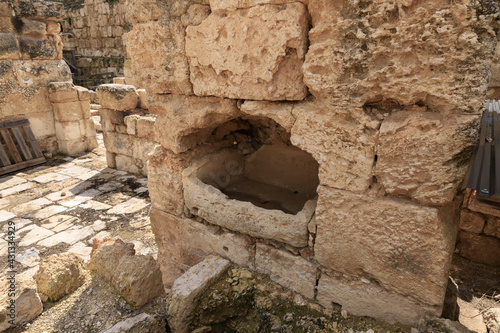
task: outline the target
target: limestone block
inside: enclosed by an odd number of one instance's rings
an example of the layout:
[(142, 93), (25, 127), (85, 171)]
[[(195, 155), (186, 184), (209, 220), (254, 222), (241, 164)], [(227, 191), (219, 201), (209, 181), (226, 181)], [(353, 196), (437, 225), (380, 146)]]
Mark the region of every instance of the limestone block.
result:
[(255, 263), (255, 267), (258, 272), (269, 275), (270, 279), (278, 283), (284, 287), (288, 288), (310, 299), (314, 299), (316, 282), (317, 269), (317, 265), (299, 256), (292, 255), (284, 250), (275, 248), (258, 242), (256, 246)]
[(119, 293), (128, 302), (134, 306), (140, 307), (159, 295), (163, 293), (163, 288), (160, 269), (158, 265), (151, 255), (146, 256), (142, 255), (135, 255), (134, 244), (130, 243), (126, 244), (119, 239), (114, 239), (106, 238), (101, 241), (94, 238), (94, 242), (90, 260), (87, 265), (89, 269), (96, 272), (110, 282)]
[(151, 224), (159, 250), (158, 258), (163, 275), (163, 283), (167, 286), (171, 286), (173, 282), (192, 266), (193, 266), (204, 260), (209, 254), (217, 254), (230, 260), (240, 266), (253, 268), (254, 247), (250, 239), (240, 234), (229, 232), (223, 232), (219, 227), (200, 223), (186, 218), (182, 219), (161, 211), (153, 207), (150, 213)]
[(0, 17), (0, 31), (2, 31), (2, 33), (10, 33), (14, 32), (14, 28), (12, 24), (11, 19), (10, 17)]
[(189, 67), (187, 58), (184, 51), (185, 47), (185, 29), (180, 20), (181, 19), (162, 19), (157, 21), (138, 24), (134, 25), (134, 29), (127, 33), (127, 54), (130, 59), (130, 66), (124, 68), (125, 74), (130, 83), (138, 87), (143, 87), (147, 88), (150, 94), (156, 94), (173, 93), (189, 95), (192, 94), (192, 87), (189, 76)]
[(372, 170), (375, 160), (375, 134), (365, 130), (364, 125), (353, 121), (331, 111), (327, 114), (323, 109), (311, 104), (305, 104), (298, 107), (303, 110), (296, 113), (296, 121), (291, 133), (291, 140), (292, 144), (312, 154), (319, 164), (319, 174), (320, 184), (356, 192), (363, 192), (368, 189), (372, 181)]
[(138, 104), (139, 98), (134, 86), (129, 85), (109, 84), (105, 84), (99, 86), (96, 91), (97, 92), (99, 101), (102, 107), (105, 108), (119, 111), (128, 110), (136, 108)]
[(219, 125), (237, 117), (239, 113), (235, 100), (223, 99), (212, 97), (201, 98), (190, 96), (169, 95), (165, 96), (155, 96), (150, 102), (150, 112), (157, 115), (157, 119), (155, 125), (155, 130), (158, 142), (164, 147), (177, 153), (184, 152), (198, 144), (203, 142), (211, 135), (213, 130)]
[(182, 333), (187, 332), (191, 321), (195, 315), (194, 311), (199, 300), (205, 291), (214, 283), (226, 273), (230, 266), (230, 262), (223, 258), (216, 256), (209, 256), (205, 260), (189, 269), (186, 273), (176, 280), (172, 288), (171, 294), (167, 302), (167, 320), (173, 333)]
[[(452, 5), (445, 1), (413, 1), (404, 5), (394, 1), (376, 0), (364, 7), (354, 2), (311, 1), (308, 7), (312, 22), (312, 28), (309, 34), (310, 45), (303, 68), (304, 80), (312, 94), (319, 99), (343, 99), (347, 94), (352, 100), (359, 99), (362, 104), (391, 99), (400, 105), (424, 105), (434, 112), (453, 113), (480, 113), (489, 78), (483, 74), (484, 66), (489, 67), (493, 52), (492, 42), (492, 31), (484, 35), (475, 33), (476, 11), (469, 11), (469, 1), (460, 1)], [(482, 24), (488, 27), (491, 17), (484, 17)], [(483, 59), (472, 63), (471, 59)], [(457, 41), (462, 46), (456, 49)]]
[(461, 231), (458, 238), (457, 248), (459, 251), (460, 255), (470, 260), (492, 266), (500, 267), (500, 239), (494, 237), (474, 234), (469, 232)]
[(38, 21), (34, 21), (29, 19), (23, 18), (21, 18), (21, 22), (23, 22), (19, 25), (22, 27), (20, 32), (26, 35), (30, 35), (35, 37), (42, 38), (45, 36), (47, 32), (47, 28), (46, 23)]
[(47, 35), (58, 35), (61, 31), (61, 27), (59, 23), (57, 22), (51, 21), (47, 21), (46, 24)]
[(185, 205), (193, 214), (202, 218), (209, 222), (231, 230), (255, 237), (269, 239), (287, 243), (295, 247), (304, 247), (308, 245), (308, 225), (315, 211), (316, 200), (308, 200), (297, 214), (287, 213), (278, 209), (269, 209), (258, 207), (247, 201), (233, 200), (216, 188), (203, 182), (199, 175), (208, 170), (215, 174), (221, 169), (210, 162), (223, 164), (227, 162), (241, 167), (245, 163), (240, 153), (236, 150), (225, 150), (216, 154), (204, 156), (194, 162), (182, 172), (182, 177)]
[(120, 111), (103, 108), (102, 107), (99, 111), (101, 118), (101, 123), (105, 132), (114, 131), (114, 127), (111, 127), (111, 125), (121, 125), (125, 124), (124, 118), (129, 115), (130, 115), (130, 112), (126, 111)]
[(55, 136), (56, 134), (54, 121), (54, 117), (52, 112), (40, 112), (36, 113), (32, 113), (25, 116), (29, 120), (31, 129), (33, 133), (37, 139), (43, 137), (51, 136)]
[(126, 84), (125, 81), (125, 77), (114, 77), (113, 80), (113, 84), (121, 84), (125, 85)]
[(41, 87), (46, 88), (47, 85), (52, 82), (72, 82), (72, 77), (71, 72), (67, 64), (62, 60), (20, 60), (18, 61), (13, 61), (12, 65), (19, 85), (23, 87), (28, 87), (32, 88), (37, 87)]
[(133, 151), (132, 157), (139, 160), (143, 161), (145, 167), (146, 166), (148, 158), (149, 153), (152, 152), (157, 143), (144, 139), (140, 138), (136, 138), (134, 139), (132, 153)]
[(53, 103), (54, 116), (56, 121), (61, 122), (77, 122), (83, 119), (83, 111), (79, 100), (73, 102), (57, 103)]
[(80, 106), (82, 111), (83, 119), (89, 119), (91, 116), (90, 100), (80, 100)]
[(488, 217), (486, 224), (484, 228), (484, 233), (487, 235), (495, 237), (500, 238), (500, 219), (493, 217)]
[(22, 59), (40, 59), (38, 60), (47, 59), (57, 59), (58, 53), (55, 45), (51, 39), (36, 39), (22, 36), (18, 38), (18, 41)]
[(146, 313), (142, 313), (133, 317), (131, 317), (116, 324), (112, 327), (103, 333), (138, 333), (142, 332), (155, 333), (166, 333), (166, 324), (164, 319), (155, 318), (150, 315)]
[(376, 280), (383, 288), (415, 299), (419, 302), (436, 308), (436, 315), (440, 315), (448, 279), (448, 271), (455, 243), (456, 229), (454, 207), (446, 206), (441, 209), (421, 206), (410, 201), (373, 197), (374, 193), (364, 194), (356, 194), (321, 186), (318, 190), (319, 199), (316, 211), (317, 234), (315, 245), (315, 254), (318, 261), (322, 266), (352, 275)]
[(429, 316), (435, 317), (441, 315), (436, 306), (432, 307), (420, 304), (411, 299), (386, 290), (375, 282), (371, 281), (367, 283), (361, 281), (341, 274), (323, 272), (319, 280), (317, 300), (322, 305), (327, 308), (332, 308), (332, 303), (334, 303), (342, 305), (342, 309), (353, 315), (360, 316), (367, 316), (372, 317), (390, 322), (399, 322), (404, 324), (417, 326), (422, 318)]
[(73, 155), (78, 155), (88, 150), (88, 144), (85, 138), (79, 138), (81, 139), (67, 140), (56, 140), (58, 141), (59, 151), (64, 154), (72, 156)]
[[(217, 11), (226, 10), (232, 10), (248, 8), (253, 7), (259, 5), (271, 4), (276, 5), (280, 5), (295, 2), (297, 2), (297, 0), (210, 0), (210, 8), (213, 12)], [(309, 0), (299, 0), (306, 5), (309, 3)]]
[(80, 125), (78, 121), (64, 122), (60, 122), (56, 121), (55, 123), (56, 135), (59, 141), (60, 140), (66, 140), (64, 141), (73, 140), (79, 140), (84, 136), (84, 132), (83, 135), (80, 130)]
[(294, 103), (280, 102), (250, 101), (245, 101), (240, 107), (241, 111), (249, 115), (254, 116), (271, 118), (272, 119), (283, 127), (287, 132), (291, 132), (292, 127), (295, 123), (295, 119), (292, 113), (292, 111), (295, 105)]
[(150, 116), (141, 116), (137, 121), (136, 130), (136, 134), (139, 138), (143, 138), (152, 141), (156, 141), (155, 130), (156, 115), (152, 115)]
[(48, 84), (49, 94), (49, 98), (52, 103), (61, 103), (74, 102), (79, 101), (78, 91), (71, 81), (67, 81), (65, 82), (52, 82)]
[(6, 17), (10, 18), (12, 15), (12, 9), (8, 3), (4, 2), (1, 2), (3, 3), (0, 3), (0, 17)]
[(124, 155), (116, 154), (115, 157), (115, 168), (118, 170), (125, 171), (134, 174), (141, 174), (141, 173), (143, 169), (143, 163), (132, 157)]
[(65, 254), (61, 255), (53, 255), (43, 259), (38, 270), (33, 277), (37, 283), (37, 287), (38, 293), (51, 302), (56, 302), (64, 296), (71, 293), (82, 285), (85, 280), (83, 273), (83, 260), (78, 256), (74, 254)]
[(460, 219), (460, 224), (459, 226), (461, 230), (463, 230), (478, 234), (482, 232), (485, 225), (485, 218), (482, 214), (473, 212), (467, 209), (462, 209)]
[(77, 89), (78, 95), (78, 99), (81, 101), (90, 101), (90, 92), (87, 88), (79, 86), (75, 86), (76, 91)]
[(11, 300), (9, 296), (9, 290), (11, 286), (10, 276), (7, 272), (4, 276), (5, 277), (0, 286), (0, 304), (3, 304), (0, 308), (0, 331), (3, 331), (13, 326), (8, 321), (15, 319), (15, 325), (21, 325), (32, 320), (42, 313), (43, 309), (43, 305), (37, 293), (36, 284), (32, 278), (24, 275), (19, 275), (15, 276), (15, 298), (15, 310), (10, 310), (13, 308), (9, 308)]
[(182, 180), (181, 174), (183, 170), (188, 164), (189, 160), (187, 161), (180, 156), (176, 155), (160, 146), (156, 146), (154, 150), (149, 157), (148, 162), (148, 185), (152, 206), (163, 211), (179, 216), (183, 214), (184, 208), (184, 202)]
[(126, 133), (130, 135), (135, 136), (136, 134), (136, 129), (137, 121), (139, 117), (139, 115), (131, 115), (124, 117), (124, 122), (126, 126)]
[(447, 116), (434, 113), (422, 112), (397, 112), (392, 114), (384, 120), (380, 129), (377, 164), (375, 170), (375, 174), (379, 183), (388, 194), (410, 197), (426, 205), (442, 205), (452, 201), (458, 188), (463, 180), (478, 133), (478, 116)]
[(16, 39), (14, 34), (10, 33), (0, 33), (0, 59), (19, 59), (20, 57), (20, 50), (17, 39)]
[(112, 132), (104, 132), (103, 134), (104, 144), (107, 151), (121, 155), (132, 156), (133, 142), (134, 138), (126, 134), (120, 134)]
[[(80, 126), (80, 130), (83, 136), (87, 138), (95, 138), (96, 136), (96, 131), (94, 123), (95, 122), (91, 119), (86, 118), (88, 119), (83, 119), (79, 121)], [(91, 147), (94, 148), (96, 147)]]
[(26, 0), (19, 0), (13, 2), (13, 9), (15, 13), (15, 16), (20, 17), (36, 19), (45, 20), (52, 20), (56, 21), (64, 18), (63, 10), (64, 10), (62, 2), (52, 1), (38, 1), (34, 2)]
[(307, 88), (303, 82), (301, 69), (307, 49), (308, 17), (306, 8), (303, 4), (297, 2), (284, 5), (263, 5), (226, 13), (213, 13), (198, 26), (190, 26), (186, 28), (186, 53), (189, 59), (192, 82), (195, 94), (199, 96), (215, 96), (242, 99), (269, 100), (302, 100), (308, 95)]

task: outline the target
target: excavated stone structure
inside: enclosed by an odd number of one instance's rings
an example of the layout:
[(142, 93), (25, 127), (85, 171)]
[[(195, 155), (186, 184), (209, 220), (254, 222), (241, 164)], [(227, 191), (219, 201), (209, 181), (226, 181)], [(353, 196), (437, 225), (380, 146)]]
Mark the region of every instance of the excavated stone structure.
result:
[[(132, 27), (126, 22), (125, 15), (126, 9), (124, 0), (113, 1), (103, 0), (72, 0), (70, 1), (63, 1), (65, 18), (63, 25), (63, 38), (65, 55), (69, 61), (73, 59), (70, 51), (73, 51), (80, 76), (107, 73), (113, 73), (118, 76), (123, 75), (123, 69), (125, 57), (125, 33)], [(89, 80), (83, 83), (92, 86), (93, 82)]]
[(42, 150), (51, 153), (77, 154), (97, 146), (96, 136), (94, 126), (90, 118), (90, 96), (87, 89), (74, 86), (71, 82), (71, 71), (62, 59), (62, 43), (59, 35), (60, 26), (57, 21), (62, 18), (61, 3), (50, 1), (29, 1), (17, 0), (11, 1), (1, 0), (0, 5), (0, 122), (28, 118), (31, 128)]
[(150, 112), (156, 114), (156, 140), (160, 143), (148, 157), (149, 190), (152, 202), (151, 222), (157, 241), (164, 283), (169, 286), (185, 271), (211, 254), (219, 254), (235, 263), (269, 275), (271, 279), (329, 308), (338, 303), (350, 313), (410, 324), (441, 313), (458, 226), (458, 192), (477, 134), (479, 117), (488, 85), (490, 67), (497, 39), (491, 20), (499, 10), (493, 2), (462, 0), (455, 1), (317, 0), (179, 0), (175, 1), (145, 0), (128, 2), (128, 19), (135, 26), (128, 36), (127, 52), (130, 60), (125, 72), (127, 83), (148, 88)]

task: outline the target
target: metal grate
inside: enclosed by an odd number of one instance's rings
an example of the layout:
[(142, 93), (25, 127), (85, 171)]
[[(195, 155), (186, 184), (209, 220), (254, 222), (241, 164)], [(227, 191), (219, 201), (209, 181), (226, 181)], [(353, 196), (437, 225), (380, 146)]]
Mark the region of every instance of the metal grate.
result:
[(494, 101), (486, 100), (486, 108), (482, 115), (480, 135), (479, 141), (474, 150), (465, 181), (466, 187), (477, 191), (476, 198), (480, 200), (489, 201), (500, 203), (500, 169), (497, 171), (500, 166), (500, 101)]
[(0, 123), (0, 175), (19, 170), (28, 167), (43, 163), (46, 161), (32, 132), (27, 119), (21, 119), (23, 120), (9, 121)]

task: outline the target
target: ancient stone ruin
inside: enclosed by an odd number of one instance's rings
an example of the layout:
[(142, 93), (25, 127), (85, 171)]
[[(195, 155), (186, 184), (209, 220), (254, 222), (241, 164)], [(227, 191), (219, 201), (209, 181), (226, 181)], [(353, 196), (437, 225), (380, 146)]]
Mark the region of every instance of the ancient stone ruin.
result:
[[(456, 199), (477, 134), (478, 120), (486, 93), (496, 38), (491, 19), (499, 8), (487, 1), (337, 1), (312, 0), (308, 1), (160, 1), (129, 1), (128, 19), (134, 28), (127, 36), (127, 53), (131, 63), (125, 68), (126, 82), (148, 90), (149, 112), (156, 115), (155, 129), (158, 145), (149, 156), (148, 168), (149, 188), (153, 206), (150, 215), (159, 250), (164, 283), (169, 286), (190, 267), (202, 261), (209, 254), (218, 254), (241, 266), (269, 275), (273, 280), (328, 308), (338, 304), (351, 313), (411, 324), (441, 314), (449, 269), (457, 232), (460, 199)], [(127, 99), (126, 93), (115, 100)], [(101, 87), (110, 91), (117, 87)]]
[(59, 20), (63, 18), (61, 4), (55, 2), (1, 1), (0, 6), (0, 17), (1, 21), (0, 40), (0, 117), (3, 121), (22, 119), (28, 119), (34, 135), (43, 151), (52, 154), (59, 152), (66, 154), (78, 154), (97, 146), (94, 125), (90, 117), (90, 96), (87, 89), (74, 86), (71, 82), (71, 71), (62, 59), (63, 45), (61, 41)]
[[(75, 37), (65, 51), (80, 52), (80, 63), (89, 62), (86, 73), (121, 72), (121, 64), (107, 65), (126, 41), (125, 84), (103, 84), (97, 90), (108, 167), (148, 176), (148, 189), (152, 205), (149, 216), (158, 249), (163, 286), (182, 302), (169, 305), (170, 309), (196, 308), (184, 294), (183, 285), (202, 295), (202, 288), (228, 274), (250, 276), (255, 273), (267, 275), (271, 280), (328, 310), (341, 307), (346, 313), (418, 327), (425, 319), (441, 317), (457, 234), (479, 236), (488, 231), (498, 244), (498, 231), (489, 226), (497, 222), (459, 220), (464, 197), (461, 187), (477, 137), (497, 42), (498, 3), (485, 0), (336, 0), (189, 0), (63, 1), (0, 0), (0, 120), (28, 118), (44, 153), (77, 154), (96, 146), (95, 130), (90, 115), (90, 91), (72, 84), (70, 68), (63, 62), (60, 24)], [(116, 288), (128, 291), (125, 277), (114, 278), (115, 269), (103, 262)], [(183, 333), (191, 318), (182, 317), (170, 328)], [(126, 259), (126, 267), (144, 273), (133, 259)], [(461, 215), (477, 217), (472, 206), (467, 204)], [(133, 295), (141, 295), (139, 283), (134, 283)], [(211, 278), (200, 281), (198, 271)], [(83, 17), (98, 13), (95, 21)], [(132, 30), (122, 36), (124, 25)]]

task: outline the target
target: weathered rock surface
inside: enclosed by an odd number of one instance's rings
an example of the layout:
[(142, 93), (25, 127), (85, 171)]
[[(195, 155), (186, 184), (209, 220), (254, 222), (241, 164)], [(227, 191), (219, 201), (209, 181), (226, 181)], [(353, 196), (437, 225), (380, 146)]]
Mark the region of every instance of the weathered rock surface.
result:
[(90, 260), (88, 264), (88, 268), (102, 276), (109, 281), (115, 287), (119, 294), (125, 298), (129, 303), (139, 308), (164, 292), (161, 276), (161, 272), (158, 265), (151, 255), (135, 255), (134, 244), (130, 243), (126, 244), (119, 239), (110, 239), (106, 238), (101, 241), (95, 238)]
[[(43, 309), (43, 305), (37, 292), (36, 282), (30, 277), (19, 275), (15, 276), (15, 281), (9, 281), (10, 275), (8, 273), (4, 275), (6, 278), (0, 286), (0, 302), (2, 305), (0, 309), (0, 332), (5, 330), (15, 325), (26, 323), (32, 320), (42, 313)], [(15, 288), (12, 287), (11, 282), (15, 282)], [(8, 322), (12, 320), (14, 321), (14, 325)], [(13, 300), (15, 305), (11, 305)], [(15, 290), (13, 295), (13, 290)]]
[(255, 267), (258, 272), (269, 275), (270, 279), (285, 287), (290, 289), (310, 299), (314, 299), (315, 292), (317, 269), (317, 265), (299, 256), (293, 255), (287, 252), (261, 243), (257, 243), (255, 259)]
[(78, 256), (74, 254), (66, 254), (62, 255), (54, 255), (47, 258), (42, 261), (38, 270), (33, 277), (37, 284), (38, 293), (39, 293), (41, 297), (52, 302), (57, 301), (66, 295), (71, 293), (83, 284), (85, 280), (83, 269), (83, 260)]
[(134, 29), (127, 34), (127, 54), (131, 59), (129, 67), (125, 66), (125, 74), (129, 83), (138, 87), (142, 87), (147, 88), (148, 92), (152, 94), (158, 94), (173, 93), (189, 95), (192, 94), (192, 86), (189, 77), (189, 70), (188, 59), (184, 53), (185, 45), (185, 28), (182, 24), (180, 19), (163, 19), (134, 25)]
[(365, 126), (331, 110), (309, 103), (305, 103), (296, 107), (294, 111), (296, 121), (291, 133), (291, 142), (296, 146), (310, 153), (319, 162), (319, 174), (320, 184), (355, 192), (365, 192), (372, 182), (372, 170), (375, 160), (375, 137), (372, 133), (364, 131)]
[(479, 235), (473, 233), (461, 231), (458, 238), (457, 248), (459, 251), (460, 255), (470, 260), (493, 266), (500, 266), (500, 239), (491, 236)]
[(186, 273), (176, 280), (172, 288), (171, 294), (167, 302), (167, 319), (170, 327), (173, 333), (182, 333), (187, 332), (191, 320), (195, 315), (193, 312), (200, 297), (207, 288), (224, 274), (226, 273), (230, 266), (230, 261), (217, 256), (210, 256), (200, 263), (190, 268)]
[(151, 99), (149, 104), (150, 112), (157, 115), (155, 127), (158, 142), (164, 147), (176, 153), (180, 153), (192, 148), (198, 144), (203, 143), (212, 133), (215, 128), (219, 125), (237, 117), (239, 110), (236, 106), (236, 101), (227, 99), (222, 99), (213, 97), (199, 98), (190, 96), (170, 95), (165, 96), (157, 96)]
[(320, 186), (318, 191), (319, 199), (316, 213), (317, 233), (315, 247), (316, 258), (322, 266), (352, 275), (376, 280), (383, 288), (411, 298), (431, 308), (436, 316), (440, 316), (448, 277), (448, 271), (455, 242), (456, 229), (452, 207), (446, 207), (441, 210), (417, 205), (409, 201), (385, 199), (342, 191)]
[(254, 246), (249, 238), (239, 234), (222, 231), (220, 227), (211, 225), (207, 225), (188, 219), (182, 219), (153, 208), (150, 213), (151, 226), (155, 235), (159, 251), (158, 259), (161, 265), (163, 276), (163, 281), (166, 286), (171, 286), (175, 280), (191, 267), (202, 261), (210, 254), (217, 254), (227, 258), (238, 265), (248, 267), (253, 267), (253, 262)]
[[(470, 8), (469, 0), (464, 0), (451, 4), (447, 1), (408, 1), (403, 4), (396, 1), (377, 0), (363, 5), (353, 2), (310, 1), (308, 9), (312, 19), (312, 28), (309, 34), (310, 45), (303, 68), (305, 82), (313, 95), (321, 99), (343, 99), (346, 95), (354, 97), (364, 104), (391, 100), (400, 105), (424, 105), (435, 112), (454, 113), (479, 113), (488, 84), (488, 76), (483, 73), (483, 65), (492, 59), (495, 40), (494, 31), (488, 28), (490, 18), (486, 15), (495, 13), (495, 6), (481, 8), (480, 1)], [(481, 64), (472, 59), (486, 59)]]
[(150, 315), (145, 313), (143, 313), (136, 316), (127, 319), (123, 321), (118, 323), (103, 333), (140, 333), (144, 332), (155, 333), (166, 333), (165, 324), (162, 320), (157, 320)]
[(214, 12), (199, 25), (186, 27), (186, 54), (189, 59), (191, 80), (196, 95), (262, 100), (303, 100), (307, 95), (307, 89), (302, 80), (301, 68), (307, 48), (308, 17), (306, 7), (298, 2), (282, 5), (263, 5), (222, 13)]
[(137, 107), (139, 100), (139, 96), (134, 86), (130, 85), (110, 84), (103, 84), (98, 87), (96, 91), (98, 96), (99, 104), (104, 108), (119, 111), (134, 109)]
[(500, 239), (500, 219), (493, 217), (489, 217), (484, 228), (484, 233), (487, 235), (495, 237)]
[(488, 310), (483, 314), (484, 320), (489, 333), (500, 333), (500, 308), (496, 307)]
[(388, 194), (410, 197), (426, 205), (442, 205), (452, 201), (464, 177), (476, 138), (478, 134), (478, 116), (448, 116), (425, 112), (397, 112), (392, 114), (384, 120), (380, 128), (379, 145), (377, 150), (378, 158), (375, 173), (378, 181)]
[(247, 100), (240, 106), (240, 110), (245, 113), (251, 116), (264, 117), (270, 118), (283, 127), (287, 132), (291, 132), (292, 127), (295, 123), (295, 119), (292, 112), (296, 104), (289, 102), (275, 102), (255, 101)]
[(478, 234), (480, 234), (485, 226), (485, 218), (482, 214), (471, 211), (467, 209), (462, 209), (460, 219), (459, 229)]
[(417, 325), (421, 319), (429, 315), (436, 316), (436, 307), (432, 307), (420, 304), (409, 298), (386, 290), (375, 282), (370, 282), (366, 283), (344, 274), (332, 272), (323, 272), (319, 280), (317, 301), (327, 308), (331, 308), (333, 303), (340, 304), (344, 310), (351, 314), (359, 316), (368, 316), (384, 320), (390, 322), (400, 322), (409, 325)]

